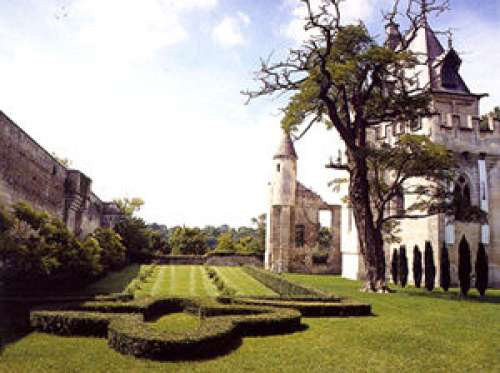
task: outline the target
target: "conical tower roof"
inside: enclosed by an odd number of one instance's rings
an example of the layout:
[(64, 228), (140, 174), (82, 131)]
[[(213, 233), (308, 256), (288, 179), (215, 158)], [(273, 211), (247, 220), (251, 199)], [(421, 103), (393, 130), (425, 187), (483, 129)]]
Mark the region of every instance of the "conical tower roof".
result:
[(283, 131), (281, 141), (276, 153), (275, 154), (273, 158), (275, 159), (282, 158), (289, 158), (298, 159), (293, 143), (293, 142), (289, 134), (285, 131)]

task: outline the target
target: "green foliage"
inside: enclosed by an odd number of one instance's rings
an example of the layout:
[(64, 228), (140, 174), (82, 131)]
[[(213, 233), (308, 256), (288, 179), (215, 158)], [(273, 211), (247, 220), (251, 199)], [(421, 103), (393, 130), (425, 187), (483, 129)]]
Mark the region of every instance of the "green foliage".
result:
[(413, 276), (416, 289), (421, 287), (422, 273), (422, 254), (417, 244), (414, 246), (413, 255)]
[[(107, 337), (109, 346), (122, 353), (139, 357), (165, 360), (190, 359), (221, 354), (240, 340), (243, 335), (266, 335), (292, 331), (297, 329), (301, 321), (300, 311), (290, 309), (283, 309), (261, 306), (221, 304), (211, 300), (180, 298), (168, 298), (164, 299), (147, 299), (143, 301), (121, 302), (88, 302), (81, 304), (69, 304), (55, 305), (47, 309), (39, 309), (30, 313), (31, 325), (38, 330), (53, 333), (67, 335), (90, 335)], [(198, 327), (184, 332), (170, 332), (166, 330), (159, 330), (154, 324), (145, 322), (167, 313), (183, 311), (201, 316)]]
[(218, 239), (216, 249), (215, 247), (215, 252), (228, 253), (234, 253), (235, 251), (235, 244), (233, 240), (233, 237), (232, 232), (228, 231), (228, 232), (221, 234)]
[(206, 237), (204, 233), (198, 228), (181, 227), (177, 227), (172, 234), (170, 238), (170, 246), (172, 249), (172, 255), (203, 255), (206, 251), (207, 247), (206, 242)]
[(470, 288), (471, 261), (470, 247), (464, 235), (459, 244), (459, 258), (458, 271), (461, 294), (464, 298), (467, 294)]
[(391, 265), (391, 273), (394, 284), (398, 284), (399, 278), (399, 256), (397, 248), (394, 248), (392, 256)]
[(99, 245), (102, 249), (100, 256), (101, 256), (100, 262), (103, 267), (104, 272), (107, 272), (111, 270), (119, 270), (127, 263), (127, 248), (123, 245), (121, 236), (111, 229), (107, 228), (98, 228), (92, 235), (98, 242)]
[(102, 274), (103, 268), (100, 261), (102, 250), (97, 240), (91, 237), (82, 242), (71, 232), (67, 228), (63, 222), (42, 211), (34, 209), (26, 203), (19, 203), (12, 206), (13, 214), (8, 214), (3, 208), (2, 219), (4, 228), (0, 235), (0, 260), (3, 264), (2, 279), (10, 286), (15, 286), (22, 283), (31, 285), (33, 291), (44, 289), (49, 282), (61, 287), (78, 286)]
[(425, 244), (424, 258), (425, 266), (425, 286), (428, 291), (433, 291), (435, 284), (436, 268), (434, 262), (434, 258), (433, 249), (430, 241), (426, 241)]
[(333, 237), (331, 232), (329, 228), (325, 227), (321, 227), (319, 231), (318, 243), (320, 248), (321, 249), (325, 250), (329, 250), (331, 246)]
[(405, 245), (401, 245), (399, 251), (399, 274), (401, 287), (406, 287), (408, 279), (408, 260), (406, 252), (406, 247)]
[(122, 213), (130, 217), (136, 212), (139, 211), (144, 204), (145, 203), (143, 199), (139, 197), (129, 198), (124, 197), (126, 198), (118, 198), (113, 200), (114, 203), (116, 203)]
[(440, 271), (440, 285), (442, 289), (446, 292), (447, 292), (450, 286), (451, 281), (450, 268), (450, 263), (448, 249), (445, 242), (443, 242), (442, 251), (441, 249)]
[(488, 288), (488, 259), (484, 245), (485, 244), (479, 243), (476, 259), (475, 267), (476, 277), (476, 287), (481, 296), (484, 296), (487, 288)]
[(225, 296), (230, 297), (236, 295), (236, 290), (227, 284), (219, 274), (217, 270), (213, 267), (212, 267), (205, 265), (204, 267), (206, 272), (208, 276), (213, 282), (216, 287), (219, 291), (222, 296)]
[(126, 216), (113, 228), (121, 236), (123, 245), (127, 248), (129, 257), (133, 260), (137, 260), (150, 253), (153, 246), (152, 233), (146, 224), (143, 219), (131, 216)]
[(252, 236), (244, 236), (239, 239), (235, 246), (235, 249), (237, 253), (243, 253), (247, 254), (254, 253), (261, 253), (261, 246), (258, 239)]

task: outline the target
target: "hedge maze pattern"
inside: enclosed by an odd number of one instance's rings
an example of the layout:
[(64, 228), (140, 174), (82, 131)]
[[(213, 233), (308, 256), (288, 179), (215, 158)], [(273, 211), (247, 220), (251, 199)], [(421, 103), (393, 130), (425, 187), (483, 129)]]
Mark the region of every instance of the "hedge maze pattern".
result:
[[(372, 314), (370, 305), (351, 303), (315, 290), (291, 283), (282, 278), (254, 268), (246, 268), (248, 274), (280, 295), (276, 296), (244, 297), (233, 296), (207, 297), (177, 297), (173, 296), (158, 298), (149, 297), (133, 300), (131, 296), (118, 295), (84, 301), (80, 299), (73, 302), (47, 304), (34, 309), (30, 313), (30, 325), (38, 331), (69, 336), (90, 336), (107, 338), (109, 347), (123, 354), (158, 360), (189, 360), (211, 357), (227, 353), (238, 346), (244, 336), (260, 336), (293, 332), (301, 330), (301, 316), (364, 316)], [(198, 316), (199, 321), (197, 327), (191, 330), (174, 332), (157, 328), (154, 322), (163, 316), (177, 312), (184, 312)], [(198, 270), (194, 272), (198, 277)]]

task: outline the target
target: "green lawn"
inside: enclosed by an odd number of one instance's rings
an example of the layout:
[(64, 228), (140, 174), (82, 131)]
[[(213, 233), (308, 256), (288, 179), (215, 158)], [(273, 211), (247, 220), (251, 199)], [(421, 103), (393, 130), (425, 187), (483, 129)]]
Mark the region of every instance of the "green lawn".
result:
[(209, 279), (203, 267), (198, 265), (162, 265), (156, 267), (153, 275), (144, 286), (141, 286), (141, 289), (134, 294), (139, 297), (147, 295), (156, 297), (169, 296), (189, 296), (193, 297), (214, 296), (218, 296), (218, 291)]
[(161, 317), (151, 324), (154, 328), (162, 331), (166, 331), (174, 333), (181, 333), (193, 330), (199, 327), (200, 321), (198, 317), (185, 313), (173, 313)]
[(240, 267), (224, 267), (220, 266), (218, 267), (214, 267), (218, 274), (227, 285), (235, 290), (237, 296), (277, 296), (277, 294), (249, 275)]
[[(437, 291), (430, 296), (423, 290), (399, 290), (392, 294), (363, 294), (358, 291), (360, 282), (344, 280), (334, 276), (286, 275), (292, 280), (372, 304), (375, 316), (356, 318), (303, 318), (304, 330), (293, 334), (265, 337), (245, 337), (241, 346), (231, 353), (214, 359), (190, 362), (157, 362), (124, 356), (107, 347), (106, 339), (63, 337), (39, 333), (32, 333), (7, 345), (0, 357), (0, 372), (231, 372), (247, 371), (252, 372), (350, 372), (354, 371), (395, 372), (447, 371), (452, 372), (500, 372), (500, 291), (490, 291), (490, 297), (483, 302), (458, 300), (454, 294), (449, 296)], [(183, 291), (197, 293), (203, 291), (203, 268), (179, 267), (159, 267), (154, 285), (158, 281), (167, 286), (157, 286), (171, 294)], [(176, 314), (157, 320), (166, 327), (180, 316), (179, 327), (188, 327), (193, 320), (182, 319), (183, 315)], [(174, 277), (175, 284), (168, 282)]]
[(93, 295), (115, 293), (120, 293), (125, 289), (129, 282), (133, 280), (138, 274), (140, 269), (140, 265), (136, 264), (132, 264), (117, 272), (112, 272), (102, 279), (86, 287), (82, 292), (82, 294), (87, 295)]

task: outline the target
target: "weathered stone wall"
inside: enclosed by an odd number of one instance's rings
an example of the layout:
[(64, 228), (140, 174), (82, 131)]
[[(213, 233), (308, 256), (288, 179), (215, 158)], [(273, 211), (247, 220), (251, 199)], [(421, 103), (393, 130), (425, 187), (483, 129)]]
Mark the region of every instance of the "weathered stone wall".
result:
[(69, 170), (58, 162), (54, 157), (4, 114), (0, 111), (0, 202), (9, 205), (22, 201), (28, 202), (35, 208), (46, 211), (52, 215), (64, 221), (70, 230), (79, 235), (86, 235), (101, 226), (112, 226), (121, 215), (115, 204), (102, 202), (91, 190), (92, 180), (77, 170)]

